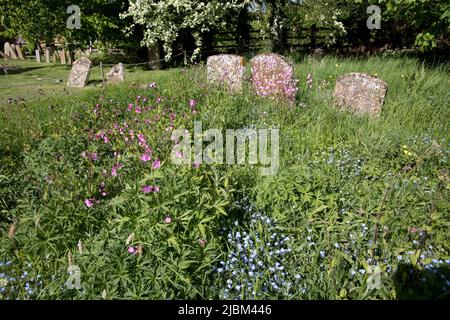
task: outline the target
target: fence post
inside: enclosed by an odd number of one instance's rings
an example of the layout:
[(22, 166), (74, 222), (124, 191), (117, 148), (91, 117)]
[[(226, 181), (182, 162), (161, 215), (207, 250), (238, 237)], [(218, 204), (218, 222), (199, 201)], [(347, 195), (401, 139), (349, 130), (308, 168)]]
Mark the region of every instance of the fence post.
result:
[(100, 62), (101, 75), (102, 77), (103, 87), (105, 87), (105, 82), (103, 68), (102, 62)]

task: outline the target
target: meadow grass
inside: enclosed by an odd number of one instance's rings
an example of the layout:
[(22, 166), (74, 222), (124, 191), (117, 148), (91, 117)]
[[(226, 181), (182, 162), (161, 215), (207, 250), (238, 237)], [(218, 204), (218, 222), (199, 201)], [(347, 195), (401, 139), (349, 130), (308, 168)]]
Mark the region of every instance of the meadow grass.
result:
[[(233, 94), (207, 87), (205, 66), (160, 71), (145, 71), (139, 68), (127, 69), (126, 83), (102, 87), (98, 70), (94, 70), (89, 86), (82, 89), (65, 89), (69, 67), (22, 62), (23, 72), (0, 77), (1, 107), (0, 115), (1, 135), (0, 207), (1, 211), (0, 288), (1, 298), (158, 298), (355, 299), (448, 298), (450, 274), (449, 218), (450, 206), (448, 169), (449, 139), (449, 65), (428, 66), (413, 58), (380, 56), (365, 59), (329, 57), (318, 59), (304, 57), (295, 63), (295, 75), (300, 80), (297, 104), (290, 106), (255, 96), (247, 85), (243, 94)], [(264, 177), (252, 166), (203, 165), (197, 169), (172, 165), (168, 157), (171, 141), (165, 128), (171, 124), (192, 130), (194, 120), (201, 120), (205, 128), (280, 128), (280, 168), (277, 175)], [(332, 96), (336, 77), (349, 72), (365, 72), (383, 79), (389, 88), (381, 117), (357, 116), (335, 108)], [(91, 136), (126, 122), (137, 132), (143, 133), (162, 164), (161, 169), (153, 170), (139, 160), (139, 150), (116, 139), (106, 146)], [(136, 96), (145, 97), (157, 108), (136, 116), (126, 110), (129, 103), (136, 104)], [(73, 264), (81, 271), (81, 288), (69, 289), (65, 282), (73, 278)], [(35, 77), (64, 79), (36, 86), (20, 85)], [(160, 192), (142, 193), (144, 185), (159, 185)], [(133, 118), (158, 120), (148, 128)], [(108, 174), (117, 163), (121, 163), (117, 177)], [(189, 109), (189, 100), (196, 100), (196, 114)], [(309, 89), (305, 81), (309, 73), (314, 85)], [(157, 89), (139, 87), (156, 81)], [(83, 154), (98, 154), (100, 160), (93, 160)], [(88, 206), (85, 201), (92, 198), (101, 201)], [(175, 120), (166, 119), (168, 114), (176, 114)], [(105, 187), (108, 195), (99, 195)], [(159, 105), (157, 97), (165, 97)], [(111, 155), (116, 150), (121, 156)]]

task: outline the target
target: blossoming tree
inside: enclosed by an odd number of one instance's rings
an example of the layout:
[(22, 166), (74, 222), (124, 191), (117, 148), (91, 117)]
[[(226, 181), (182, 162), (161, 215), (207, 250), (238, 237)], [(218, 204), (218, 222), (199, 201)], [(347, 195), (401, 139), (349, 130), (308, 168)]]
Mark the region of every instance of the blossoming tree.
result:
[(250, 0), (223, 0), (205, 1), (205, 2), (193, 0), (169, 0), (165, 1), (151, 0), (132, 0), (127, 12), (122, 17), (132, 17), (134, 21), (134, 25), (141, 25), (144, 29), (144, 37), (142, 44), (149, 47), (157, 45), (158, 41), (162, 42), (165, 53), (165, 59), (168, 60), (172, 57), (172, 46), (183, 31), (188, 31), (192, 35), (195, 42), (195, 48), (192, 59), (196, 57), (200, 51), (203, 34), (224, 23), (224, 16), (234, 10), (237, 12), (250, 2)]

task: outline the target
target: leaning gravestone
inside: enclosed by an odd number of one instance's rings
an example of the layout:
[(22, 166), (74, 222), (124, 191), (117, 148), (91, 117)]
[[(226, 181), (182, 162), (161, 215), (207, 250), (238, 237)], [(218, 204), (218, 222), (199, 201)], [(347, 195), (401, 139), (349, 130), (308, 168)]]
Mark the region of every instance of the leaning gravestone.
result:
[(15, 48), (19, 59), (22, 60), (24, 60), (24, 57), (21, 49), (19, 45), (18, 44)]
[(107, 75), (107, 81), (113, 83), (121, 82), (125, 81), (125, 71), (124, 67), (122, 63), (121, 63), (114, 65)]
[(288, 102), (295, 102), (296, 96), (298, 90), (297, 85), (298, 80), (293, 78), (293, 67), (284, 57), (274, 53), (266, 53), (258, 55), (251, 59), (252, 81), (253, 87), (257, 94), (261, 96), (276, 98)]
[(47, 47), (45, 50), (45, 57), (46, 63), (50, 63), (50, 51)]
[(84, 87), (87, 83), (89, 79), (90, 71), (90, 70), (92, 66), (92, 61), (85, 57), (82, 57), (75, 61), (72, 67), (67, 84), (68, 87)]
[(229, 91), (234, 92), (238, 92), (242, 91), (245, 67), (244, 64), (244, 58), (240, 56), (236, 55), (226, 54), (217, 55), (211, 56), (207, 58), (207, 77), (208, 83), (218, 85), (224, 85)]
[(339, 105), (346, 108), (355, 113), (367, 113), (373, 116), (378, 116), (381, 112), (385, 97), (388, 88), (386, 83), (381, 79), (362, 73), (350, 73), (342, 76), (337, 79), (335, 89), (333, 95), (336, 99)]

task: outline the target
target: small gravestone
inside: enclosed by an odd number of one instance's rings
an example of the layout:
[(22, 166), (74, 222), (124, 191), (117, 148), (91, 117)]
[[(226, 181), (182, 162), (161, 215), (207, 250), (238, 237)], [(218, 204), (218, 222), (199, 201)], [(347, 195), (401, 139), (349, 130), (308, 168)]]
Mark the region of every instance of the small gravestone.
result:
[(4, 47), (4, 49), (5, 55), (12, 59), (16, 60), (17, 58), (16, 52), (14, 51), (12, 46), (14, 46), (15, 45), (11, 45), (7, 42), (5, 42)]
[(72, 65), (72, 53), (70, 50), (66, 52), (67, 56), (67, 63), (70, 65)]
[(36, 49), (35, 52), (36, 57), (36, 61), (39, 63), (41, 63), (41, 55), (40, 50)]
[(84, 87), (87, 83), (89, 79), (90, 71), (90, 70), (92, 66), (92, 61), (86, 57), (82, 57), (75, 61), (72, 67), (67, 84), (68, 87)]
[(224, 86), (231, 92), (238, 92), (242, 91), (245, 67), (244, 64), (244, 58), (240, 56), (236, 55), (226, 54), (221, 54), (208, 57), (207, 62), (207, 79), (209, 84)]
[(346, 108), (355, 113), (367, 113), (373, 116), (378, 116), (381, 112), (385, 97), (388, 88), (386, 83), (381, 79), (362, 73), (350, 73), (342, 76), (337, 79), (335, 89), (333, 95), (336, 99), (339, 105)]
[(56, 64), (57, 60), (58, 52), (56, 50), (52, 50), (51, 53), (52, 63), (55, 64)]
[(66, 53), (64, 49), (62, 49), (59, 54), (60, 56), (60, 60), (61, 64), (64, 64), (65, 66), (66, 62)]
[(16, 53), (16, 48), (15, 44), (11, 44), (10, 47), (10, 55), (12, 59), (17, 60), (18, 58), (17, 51)]
[(276, 98), (288, 102), (295, 102), (296, 96), (298, 90), (297, 85), (298, 80), (293, 78), (293, 67), (284, 57), (274, 53), (267, 53), (258, 55), (251, 59), (252, 80), (252, 84), (256, 94), (260, 96)]
[(120, 63), (118, 64), (113, 66), (107, 75), (107, 81), (113, 83), (121, 82), (125, 81), (125, 71), (124, 67), (122, 63)]
[(50, 63), (50, 51), (47, 47), (45, 50), (45, 57), (46, 63)]
[(19, 59), (22, 60), (24, 60), (24, 57), (21, 49), (19, 45), (18, 44), (15, 48)]

